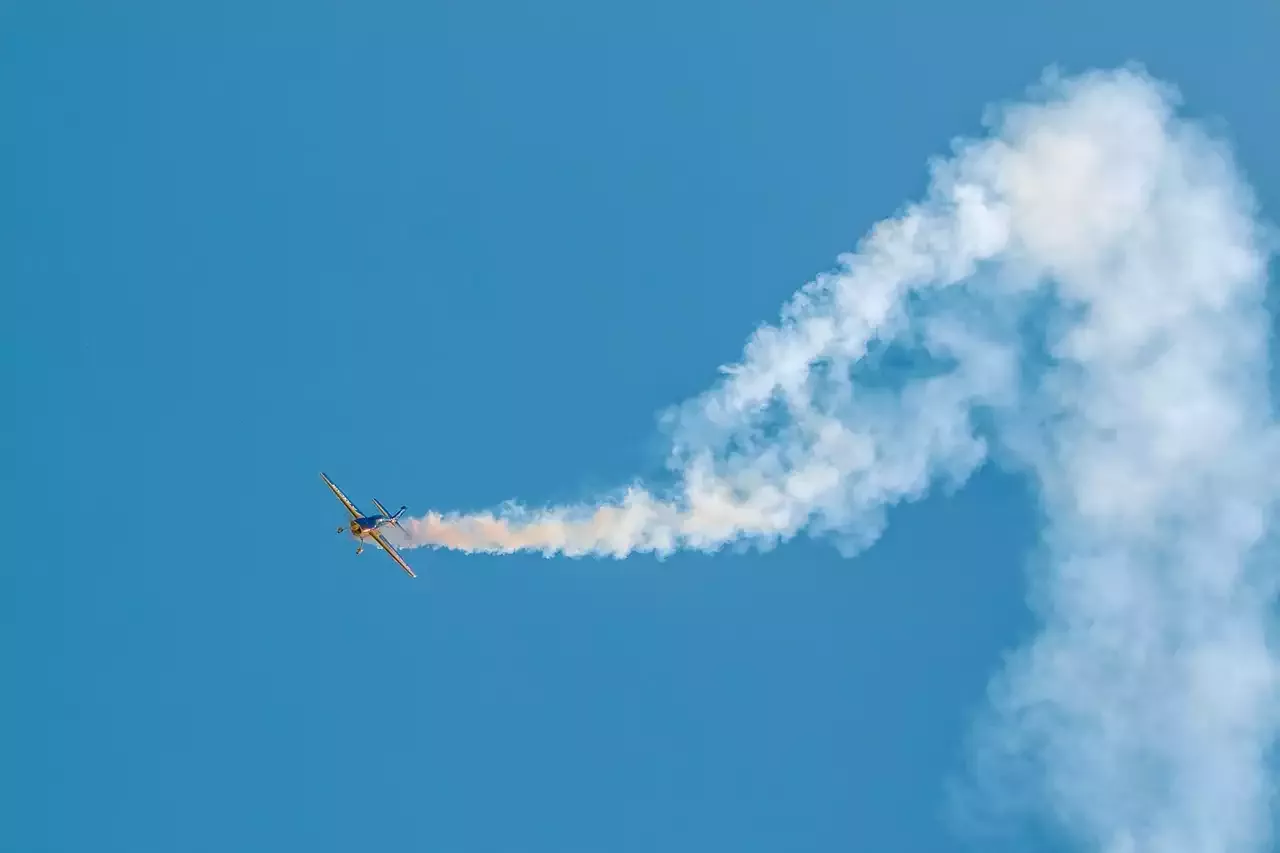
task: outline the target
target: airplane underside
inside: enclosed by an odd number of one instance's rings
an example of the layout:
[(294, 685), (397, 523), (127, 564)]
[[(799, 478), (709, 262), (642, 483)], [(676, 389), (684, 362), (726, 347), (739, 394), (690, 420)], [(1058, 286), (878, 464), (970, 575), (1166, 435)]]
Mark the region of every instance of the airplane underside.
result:
[[(366, 538), (371, 538), (370, 535), (373, 531), (363, 529), (353, 525), (349, 529), (340, 525), (337, 529), (338, 533), (348, 532), (359, 542), (356, 553), (357, 555), (361, 554), (363, 550), (363, 544)], [(375, 540), (375, 547), (382, 551), (381, 545), (378, 545)]]

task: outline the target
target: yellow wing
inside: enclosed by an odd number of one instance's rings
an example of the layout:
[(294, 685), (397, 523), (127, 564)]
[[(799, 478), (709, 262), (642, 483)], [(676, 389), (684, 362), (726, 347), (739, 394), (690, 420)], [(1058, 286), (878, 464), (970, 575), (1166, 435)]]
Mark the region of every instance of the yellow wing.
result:
[(332, 491), (345, 506), (353, 518), (358, 518), (362, 515), (355, 506), (329, 478), (321, 471), (321, 476)]
[(408, 573), (410, 577), (416, 577), (414, 572), (394, 548), (387, 541), (380, 532), (375, 531), (370, 534), (384, 551), (385, 551)]

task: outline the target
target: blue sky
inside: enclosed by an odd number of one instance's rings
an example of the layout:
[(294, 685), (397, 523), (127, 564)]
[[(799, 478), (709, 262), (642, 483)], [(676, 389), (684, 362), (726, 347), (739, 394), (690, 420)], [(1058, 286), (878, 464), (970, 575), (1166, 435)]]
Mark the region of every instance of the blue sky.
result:
[(1190, 111), (1228, 134), (1268, 216), (1279, 208), (1277, 9), (1265, 0), (1231, 0), (1206, 6), (1087, 2), (1034, 11), (1020, 2), (880, 6), (656, 4), (625, 10), (593, 4), (307, 4), (13, 3), (1, 10), (0, 272), (9, 300), (8, 557), (0, 571), (0, 662), (9, 690), (0, 711), (0, 848), (17, 851), (311, 850), (588, 851), (1057, 849), (1041, 831), (976, 843), (947, 820), (947, 784), (964, 771), (964, 741), (1001, 654), (1033, 630), (1021, 574), (1036, 539), (1036, 510), (1020, 480), (986, 469), (959, 494), (895, 510), (885, 537), (855, 561), (804, 537), (772, 552), (577, 561), (410, 551), (418, 581), (332, 532), (343, 516), (317, 475), (324, 469), (355, 499), (423, 510), (583, 500), (661, 465), (657, 413), (704, 388), (789, 295), (925, 186), (927, 159), (975, 131), (987, 103), (1017, 96), (1051, 63), (1072, 71), (1136, 60), (1181, 89)]

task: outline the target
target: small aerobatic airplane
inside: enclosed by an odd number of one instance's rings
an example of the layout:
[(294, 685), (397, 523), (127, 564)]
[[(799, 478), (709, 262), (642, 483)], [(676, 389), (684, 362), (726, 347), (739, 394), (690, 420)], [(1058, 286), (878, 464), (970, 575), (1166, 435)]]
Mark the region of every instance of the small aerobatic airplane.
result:
[[(390, 514), (375, 498), (373, 502), (379, 512), (372, 515), (363, 515), (357, 508), (322, 471), (321, 476), (332, 491), (350, 513), (349, 532), (360, 542), (356, 554), (363, 552), (363, 541), (366, 537), (372, 539), (380, 549), (385, 551), (412, 577), (417, 577), (410, 567), (379, 531), (380, 528), (393, 524), (403, 530), (398, 520), (407, 508), (403, 505), (396, 513)], [(341, 534), (346, 528), (339, 526), (336, 531)]]

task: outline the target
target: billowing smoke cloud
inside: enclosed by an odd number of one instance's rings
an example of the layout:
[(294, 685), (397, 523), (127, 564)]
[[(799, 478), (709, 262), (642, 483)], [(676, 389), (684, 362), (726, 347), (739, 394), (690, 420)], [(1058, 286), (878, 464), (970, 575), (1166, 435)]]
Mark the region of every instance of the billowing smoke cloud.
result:
[[(832, 535), (849, 554), (875, 541), (889, 505), (920, 496), (940, 481), (959, 483), (987, 459), (990, 451), (1031, 476), (1043, 505), (1046, 526), (1033, 591), (1044, 628), (993, 683), (991, 705), (975, 741), (978, 780), (1005, 799), (1028, 792), (1087, 847), (1113, 852), (1207, 853), (1260, 850), (1268, 840), (1271, 787), (1265, 761), (1278, 727), (1277, 665), (1269, 640), (1274, 560), (1265, 559), (1280, 463), (1267, 384), (1266, 257), (1251, 198), (1224, 147), (1175, 114), (1176, 94), (1136, 70), (1046, 81), (1031, 100), (992, 113), (988, 138), (957, 144), (951, 158), (935, 163), (926, 199), (876, 226), (855, 252), (792, 297), (778, 325), (760, 329), (718, 385), (669, 413), (672, 485), (658, 493), (637, 485), (598, 505), (464, 515), (429, 514), (410, 523), (408, 544), (495, 553), (529, 550), (578, 556), (773, 544), (802, 532)], [(898, 353), (910, 367), (889, 379), (877, 368)]]

